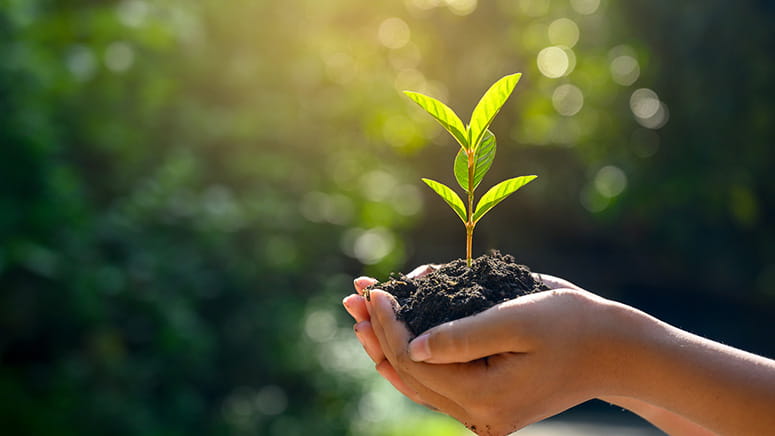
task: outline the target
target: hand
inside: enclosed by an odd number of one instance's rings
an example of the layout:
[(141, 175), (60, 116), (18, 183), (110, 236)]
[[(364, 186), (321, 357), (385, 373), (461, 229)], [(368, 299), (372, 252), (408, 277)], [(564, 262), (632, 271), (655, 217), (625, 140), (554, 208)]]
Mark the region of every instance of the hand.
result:
[[(588, 397), (595, 396), (634, 411), (672, 435), (760, 434), (775, 425), (767, 410), (775, 405), (775, 361), (721, 345), (677, 329), (630, 307), (597, 297), (566, 281), (549, 276), (540, 277), (556, 290), (519, 298), (495, 307), (478, 315), (438, 326), (421, 335), (408, 345), (409, 333), (394, 317), (392, 296), (376, 291), (371, 305), (355, 294), (344, 300), (355, 319), (372, 320), (358, 336), (384, 376), (413, 400), (440, 409), (483, 434), (502, 434), (562, 410)], [(358, 291), (376, 281), (362, 278), (355, 281)], [(578, 299), (577, 304), (550, 302), (554, 299)], [(557, 391), (557, 380), (567, 380), (563, 383)], [(509, 312), (521, 319), (510, 319)], [(540, 361), (549, 361), (542, 369)]]
[[(377, 371), (400, 391), (414, 401), (449, 414), (481, 434), (492, 434), (507, 433), (523, 426), (559, 412), (589, 398), (569, 400), (573, 395), (567, 389), (567, 383), (560, 382), (557, 377), (546, 373), (531, 375), (542, 367), (554, 368), (555, 372), (562, 373), (564, 367), (546, 362), (555, 360), (548, 354), (541, 359), (526, 358), (527, 352), (523, 355), (500, 349), (504, 343), (496, 344), (500, 351), (490, 352), (485, 343), (481, 343), (480, 353), (473, 347), (466, 347), (462, 355), (450, 350), (430, 358), (429, 362), (460, 361), (472, 360), (498, 353), (504, 354), (466, 364), (453, 365), (452, 386), (461, 379), (472, 380), (467, 387), (459, 390), (465, 398), (467, 389), (477, 390), (486, 395), (498, 386), (504, 394), (508, 385), (501, 378), (519, 372), (522, 379), (532, 380), (541, 391), (548, 389), (563, 393), (556, 399), (553, 411), (542, 410), (518, 391), (507, 389), (516, 397), (523, 399), (521, 403), (491, 395), (486, 398), (482, 395), (480, 404), (466, 404), (464, 408), (455, 403), (455, 393), (446, 393), (443, 388), (438, 389), (453, 398), (442, 396), (423, 383), (445, 384), (444, 378), (451, 368), (414, 363), (407, 357), (405, 345), (402, 354), (393, 351), (402, 340), (404, 345), (409, 341), (409, 334), (401, 323), (395, 322), (395, 314), (388, 315), (386, 326), (392, 327), (390, 336), (395, 346), (382, 348), (388, 339), (384, 331), (375, 332), (371, 316), (374, 312), (373, 304), (384, 304), (386, 298), (393, 305), (392, 297), (382, 292), (377, 292), (375, 302), (369, 305), (360, 295), (351, 295), (344, 299), (344, 305), (357, 322), (353, 329), (367, 353), (376, 364)], [(574, 293), (578, 288), (562, 280), (547, 276), (541, 276), (551, 286), (577, 289), (551, 294), (557, 296), (565, 294), (569, 302), (575, 299)], [(432, 381), (413, 376), (405, 367), (425, 366), (425, 376), (431, 375)], [(359, 294), (367, 287), (377, 282), (373, 279), (362, 277), (353, 282)], [(556, 304), (543, 304), (543, 298), (524, 302), (534, 310), (537, 304), (557, 308)], [(419, 267), (409, 275), (418, 276), (431, 271), (431, 267)], [(512, 415), (511, 409), (521, 410), (526, 417), (520, 421), (517, 415)], [(540, 315), (536, 313), (537, 317), (569, 319), (563, 316)], [(483, 385), (483, 381), (473, 376), (485, 378), (492, 386)], [(563, 354), (568, 351), (569, 346), (558, 346)], [(572, 342), (565, 334), (559, 334), (568, 343)], [(512, 404), (509, 408), (500, 407), (505, 404)], [(444, 372), (434, 375), (442, 367)], [(493, 419), (493, 415), (500, 415), (500, 419)], [(396, 371), (395, 365), (402, 369)], [(548, 294), (542, 297), (552, 297)], [(381, 313), (385, 317), (384, 309)]]
[[(363, 295), (365, 288), (378, 282), (376, 279), (368, 277), (359, 277), (354, 280), (355, 294), (350, 295), (343, 299), (343, 305), (350, 315), (355, 319), (356, 323), (353, 328), (357, 338), (370, 358), (375, 362), (375, 368), (379, 374), (394, 386), (400, 392), (417, 403), (433, 409), (430, 405), (426, 402), (414, 391), (406, 385), (386, 358), (384, 353), (371, 325), (369, 310), (366, 304), (366, 300)], [(412, 278), (427, 274), (438, 267), (431, 265), (423, 265), (416, 268), (406, 276)]]
[(604, 300), (591, 294), (573, 289), (562, 289), (525, 296), (496, 306), (480, 314), (438, 326), (417, 338), (409, 346), (410, 334), (403, 324), (395, 320), (394, 301), (389, 294), (379, 291), (371, 292), (371, 325), (386, 357), (401, 381), (425, 402), (457, 419), (480, 435), (504, 435), (594, 397), (599, 381), (596, 375), (603, 370), (601, 353), (593, 348), (591, 339), (597, 334), (586, 320)]

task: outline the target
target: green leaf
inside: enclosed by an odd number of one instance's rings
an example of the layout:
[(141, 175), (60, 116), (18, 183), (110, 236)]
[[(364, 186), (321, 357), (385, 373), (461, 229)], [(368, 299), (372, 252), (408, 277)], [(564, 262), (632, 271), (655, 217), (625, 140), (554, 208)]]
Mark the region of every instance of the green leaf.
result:
[(479, 201), (476, 207), (473, 218), (474, 223), (478, 222), (484, 215), (496, 205), (510, 195), (537, 177), (533, 174), (528, 176), (522, 176), (506, 180), (497, 184), (485, 193)]
[[(494, 135), (487, 129), (480, 145), (476, 150), (474, 158), (474, 179), (473, 188), (476, 189), (484, 176), (490, 168), (494, 159), (496, 151), (496, 140)], [(467, 192), (469, 188), (468, 158), (464, 150), (459, 150), (454, 163), (454, 172), (457, 180), (461, 187)]]
[(500, 78), (496, 83), (491, 86), (477, 104), (472, 113), (469, 128), (470, 147), (476, 148), (484, 133), (511, 94), (514, 88), (521, 77), (521, 73), (517, 73)]
[(466, 128), (464, 124), (451, 108), (438, 100), (422, 94), (410, 91), (404, 91), (405, 94), (438, 121), (458, 142), (464, 148), (468, 146), (466, 132)]
[(450, 188), (443, 184), (427, 178), (423, 178), (422, 181), (424, 182), (440, 196), (457, 214), (464, 223), (466, 222), (466, 217), (465, 206), (461, 198)]

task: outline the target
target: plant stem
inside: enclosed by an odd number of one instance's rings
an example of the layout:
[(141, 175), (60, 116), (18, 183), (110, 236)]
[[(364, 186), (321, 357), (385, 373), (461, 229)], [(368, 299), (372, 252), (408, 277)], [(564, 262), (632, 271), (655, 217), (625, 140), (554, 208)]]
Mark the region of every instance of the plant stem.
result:
[(472, 245), (473, 227), (466, 226), (466, 251), (467, 255), (466, 260), (467, 267), (471, 268), (472, 262)]
[(475, 224), (473, 220), (473, 216), (474, 212), (473, 208), (474, 200), (474, 184), (475, 170), (474, 166), (475, 152), (473, 148), (466, 151), (468, 163), (468, 215), (466, 225), (466, 262), (468, 267), (470, 268), (472, 264), (472, 241)]

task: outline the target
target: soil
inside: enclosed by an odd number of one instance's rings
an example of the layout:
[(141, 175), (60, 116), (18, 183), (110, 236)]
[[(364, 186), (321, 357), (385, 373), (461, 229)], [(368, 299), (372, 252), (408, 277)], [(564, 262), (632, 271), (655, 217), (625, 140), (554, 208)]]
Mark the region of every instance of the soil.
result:
[(380, 289), (393, 295), (401, 306), (397, 315), (399, 320), (404, 321), (415, 336), (434, 326), (481, 312), (499, 303), (524, 295), (549, 289), (543, 282), (533, 276), (528, 267), (518, 264), (513, 256), (494, 251), (473, 260), (471, 268), (467, 268), (465, 260), (457, 259), (424, 276), (411, 279), (402, 274), (393, 274), (390, 280), (372, 285), (369, 289)]

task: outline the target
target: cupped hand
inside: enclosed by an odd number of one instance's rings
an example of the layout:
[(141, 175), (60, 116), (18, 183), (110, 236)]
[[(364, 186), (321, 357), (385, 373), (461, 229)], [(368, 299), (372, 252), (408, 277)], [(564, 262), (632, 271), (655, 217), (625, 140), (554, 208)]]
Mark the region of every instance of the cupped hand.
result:
[[(365, 297), (363, 295), (366, 288), (378, 282), (376, 279), (368, 277), (358, 277), (353, 282), (356, 293), (350, 295), (343, 299), (343, 305), (356, 322), (353, 327), (356, 336), (366, 352), (375, 364), (375, 368), (379, 374), (394, 386), (400, 392), (415, 402), (430, 408), (435, 409), (416, 392), (406, 385), (386, 358), (381, 346), (374, 332), (371, 324), (370, 307), (367, 306)], [(406, 276), (410, 278), (419, 277), (427, 274), (437, 268), (435, 265), (423, 265), (416, 268)]]
[(604, 370), (600, 351), (594, 348), (596, 332), (591, 329), (589, 319), (602, 299), (575, 289), (560, 289), (524, 296), (498, 305), (480, 314), (436, 326), (413, 340), (404, 324), (395, 320), (395, 302), (389, 294), (376, 290), (371, 293), (371, 325), (386, 358), (405, 385), (434, 407), (456, 418), (480, 435), (504, 435), (560, 412), (596, 396), (601, 380), (595, 376)]
[[(378, 363), (377, 370), (403, 393), (415, 401), (451, 415), (479, 434), (497, 435), (506, 434), (524, 426), (560, 412), (594, 396), (595, 352), (588, 337), (594, 336), (585, 317), (603, 300), (563, 280), (549, 276), (541, 276), (545, 283), (556, 290), (530, 295), (498, 305), (480, 314), (435, 327), (409, 343), (412, 338), (403, 324), (395, 320), (393, 296), (380, 291), (373, 292), (371, 303), (356, 295), (346, 298), (345, 304), (356, 319), (356, 333), (370, 356)], [(376, 281), (360, 278), (355, 281), (356, 290), (360, 291)]]

